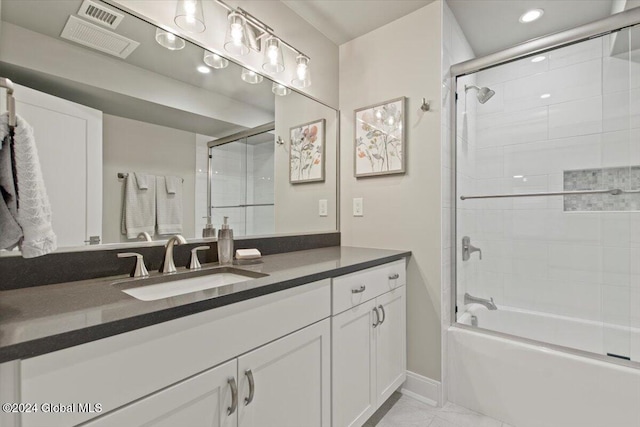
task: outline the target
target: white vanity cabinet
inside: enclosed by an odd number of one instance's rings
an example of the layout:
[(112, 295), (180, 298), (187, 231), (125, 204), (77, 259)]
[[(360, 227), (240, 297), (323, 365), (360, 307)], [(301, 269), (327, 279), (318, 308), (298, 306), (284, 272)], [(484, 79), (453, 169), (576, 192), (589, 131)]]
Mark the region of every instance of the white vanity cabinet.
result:
[(406, 379), (406, 262), (402, 260), (333, 279), (332, 352), (332, 427), (361, 426)]
[(319, 322), (237, 358), (197, 375), (87, 423), (85, 427), (113, 427), (130, 426), (163, 427), (187, 426), (192, 427), (259, 427), (268, 426), (287, 427), (328, 427), (330, 420), (330, 330), (329, 319)]
[[(229, 404), (230, 389), (226, 370), (217, 371), (219, 365), (231, 360), (239, 366), (233, 370), (238, 388), (238, 426), (265, 426), (262, 420), (279, 419), (278, 426), (300, 425), (299, 421), (305, 418), (304, 426), (327, 426), (330, 418), (330, 327), (331, 287), (329, 279), (311, 283), (77, 346), (20, 361), (19, 395), (13, 401), (26, 402), (96, 403), (102, 404), (103, 413), (70, 412), (22, 414), (20, 427), (74, 426), (93, 419), (96, 426), (178, 425), (201, 426), (227, 426), (223, 411)], [(254, 401), (245, 406), (244, 399), (248, 394), (247, 368), (253, 372), (255, 383)], [(109, 423), (109, 417), (126, 417), (129, 412), (145, 422)], [(181, 420), (206, 416), (200, 423), (173, 423), (172, 419)], [(182, 406), (167, 396), (179, 393), (186, 400)], [(207, 385), (203, 385), (201, 378), (211, 378)], [(202, 399), (213, 403), (206, 409)]]

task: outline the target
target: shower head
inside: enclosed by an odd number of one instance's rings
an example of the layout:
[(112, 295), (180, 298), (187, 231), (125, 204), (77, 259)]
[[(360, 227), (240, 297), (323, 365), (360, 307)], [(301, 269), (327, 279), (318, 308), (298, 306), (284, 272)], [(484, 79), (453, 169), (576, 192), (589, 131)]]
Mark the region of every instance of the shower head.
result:
[(472, 85), (465, 85), (465, 92), (466, 92), (470, 89), (474, 89), (478, 91), (477, 96), (478, 101), (482, 104), (486, 103), (489, 99), (495, 95), (495, 91), (491, 90), (490, 88), (486, 87), (479, 88), (478, 86)]

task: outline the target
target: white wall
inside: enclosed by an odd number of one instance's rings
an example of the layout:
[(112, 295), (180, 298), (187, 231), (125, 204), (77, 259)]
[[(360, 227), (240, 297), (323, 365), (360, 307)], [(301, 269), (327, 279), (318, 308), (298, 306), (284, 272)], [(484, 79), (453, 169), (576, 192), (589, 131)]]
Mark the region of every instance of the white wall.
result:
[[(636, 166), (640, 164), (640, 64), (608, 55), (610, 40), (608, 36), (549, 52), (543, 61), (533, 63), (528, 59), (480, 72), (476, 77), (478, 86), (490, 86), (497, 94), (484, 105), (477, 104), (476, 145), (460, 152), (459, 163), (467, 179), (461, 183), (461, 191), (478, 194), (562, 191), (564, 170)], [(460, 236), (467, 234), (483, 251), (483, 261), (474, 257), (461, 270), (474, 263), (474, 280), (467, 280), (465, 289), (478, 297), (494, 297), (497, 304), (625, 326), (640, 327), (640, 212), (564, 212), (562, 197), (548, 197), (460, 202), (459, 207), (471, 209), (474, 216), (463, 221)], [(605, 328), (604, 339), (606, 352), (628, 356), (631, 344), (628, 328)], [(467, 104), (473, 99), (469, 92)]]
[[(342, 244), (348, 246), (362, 246), (411, 250), (413, 255), (408, 265), (408, 370), (439, 381), (441, 375), (440, 358), (440, 316), (442, 247), (441, 242), (441, 164), (440, 123), (441, 109), (438, 105), (441, 91), (441, 2), (436, 1), (406, 16), (340, 46), (341, 171), (341, 222)], [(407, 145), (407, 171), (405, 175), (355, 179), (353, 167), (353, 109), (395, 98), (400, 96), (408, 97), (406, 113)], [(362, 197), (364, 201), (364, 217), (353, 217), (351, 209), (353, 197)], [(432, 100), (433, 110), (427, 113), (421, 113), (420, 106), (422, 97)]]
[(103, 121), (103, 242), (108, 243), (129, 241), (120, 231), (122, 207), (123, 181), (117, 178), (117, 172), (145, 172), (156, 175), (171, 175), (183, 177), (183, 235), (188, 238), (195, 236), (194, 224), (195, 184), (196, 134), (170, 128), (105, 114)]
[[(337, 186), (337, 115), (334, 110), (298, 94), (292, 93), (283, 97), (276, 96), (276, 126), (275, 131), (276, 137), (280, 136), (285, 143), (275, 147), (275, 205), (276, 213), (275, 232), (280, 233), (332, 231), (336, 230), (337, 226), (336, 190)], [(290, 184), (289, 179), (289, 162), (290, 128), (324, 118), (326, 120), (325, 127), (325, 181), (297, 184)], [(319, 216), (319, 202), (322, 198), (328, 201), (328, 215), (324, 217)]]
[[(338, 106), (338, 47), (321, 33), (281, 2), (273, 0), (242, 1), (228, 0), (228, 4), (233, 7), (239, 6), (263, 21), (274, 29), (277, 35), (310, 57), (312, 85), (302, 91), (335, 108)], [(263, 53), (254, 52), (244, 56), (234, 56), (225, 51), (223, 47), (227, 25), (227, 10), (212, 0), (202, 1), (207, 30), (198, 34), (186, 34), (174, 24), (175, 2), (162, 0), (116, 0), (112, 2), (138, 15), (147, 17), (150, 21), (184, 36), (211, 51), (233, 58), (237, 62), (266, 75), (283, 84), (290, 85), (295, 72), (295, 54), (288, 49), (284, 49), (285, 72), (270, 75), (262, 70)]]

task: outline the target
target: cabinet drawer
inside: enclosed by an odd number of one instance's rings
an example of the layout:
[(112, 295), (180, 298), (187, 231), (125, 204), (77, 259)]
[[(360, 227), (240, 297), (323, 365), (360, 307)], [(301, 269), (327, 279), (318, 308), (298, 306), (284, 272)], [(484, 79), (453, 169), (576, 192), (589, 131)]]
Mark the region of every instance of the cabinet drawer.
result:
[(351, 308), (391, 290), (406, 284), (406, 259), (400, 260), (374, 267), (361, 271), (334, 278), (332, 282), (332, 313), (336, 314)]

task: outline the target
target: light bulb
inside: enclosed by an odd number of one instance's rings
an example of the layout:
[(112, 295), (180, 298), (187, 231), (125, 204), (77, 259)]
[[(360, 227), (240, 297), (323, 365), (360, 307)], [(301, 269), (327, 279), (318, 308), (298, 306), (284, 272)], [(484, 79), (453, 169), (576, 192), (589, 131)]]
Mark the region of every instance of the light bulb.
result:
[(245, 55), (249, 53), (250, 49), (247, 40), (247, 34), (245, 18), (236, 12), (233, 12), (228, 15), (228, 27), (225, 39), (224, 47), (226, 51), (236, 55)]
[(264, 43), (264, 47), (265, 51), (264, 56), (262, 67), (265, 71), (272, 73), (278, 73), (284, 71), (284, 62), (283, 57), (282, 50), (280, 46), (280, 40), (273, 36), (270, 36)]
[(174, 21), (179, 27), (188, 32), (197, 33), (203, 32), (206, 28), (204, 21), (204, 17), (201, 3), (197, 0), (178, 0), (175, 14)]
[(231, 34), (233, 41), (234, 45), (239, 46), (241, 45), (243, 36), (243, 29), (242, 25), (237, 23), (233, 23), (232, 25), (231, 23)]
[(296, 70), (295, 77), (292, 81), (292, 83), (295, 87), (304, 88), (310, 86), (311, 82), (309, 64), (310, 59), (306, 56), (301, 54), (296, 57)]

